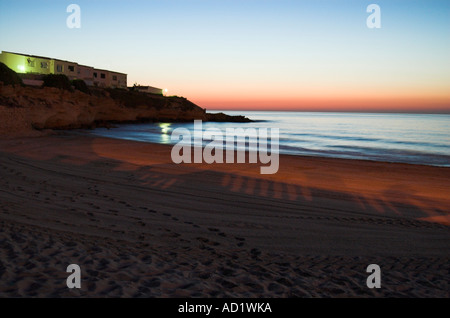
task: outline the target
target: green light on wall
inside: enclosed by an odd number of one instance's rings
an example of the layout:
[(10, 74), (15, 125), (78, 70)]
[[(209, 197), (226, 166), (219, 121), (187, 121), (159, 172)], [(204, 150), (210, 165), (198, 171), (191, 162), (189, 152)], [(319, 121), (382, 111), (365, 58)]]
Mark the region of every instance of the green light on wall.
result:
[(23, 65), (19, 65), (18, 68), (19, 71), (24, 72), (25, 71), (25, 67)]

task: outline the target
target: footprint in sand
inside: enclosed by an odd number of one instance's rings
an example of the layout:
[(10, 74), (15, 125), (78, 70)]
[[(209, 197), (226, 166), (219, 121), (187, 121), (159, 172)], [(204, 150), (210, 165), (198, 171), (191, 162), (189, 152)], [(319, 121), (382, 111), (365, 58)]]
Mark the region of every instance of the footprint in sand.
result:
[(245, 243), (244, 244), (245, 238), (237, 237), (233, 237), (239, 242), (236, 244), (238, 247), (242, 247)]

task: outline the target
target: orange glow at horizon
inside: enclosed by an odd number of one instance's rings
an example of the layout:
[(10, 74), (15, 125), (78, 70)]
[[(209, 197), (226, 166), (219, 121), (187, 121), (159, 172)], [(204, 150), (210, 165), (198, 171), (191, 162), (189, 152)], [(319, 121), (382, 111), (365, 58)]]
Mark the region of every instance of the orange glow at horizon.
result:
[(191, 100), (199, 106), (208, 110), (275, 110), (310, 111), (358, 111), (389, 112), (429, 112), (450, 113), (450, 97), (443, 96), (427, 97), (398, 97), (380, 96), (364, 97), (361, 96), (357, 97), (325, 97), (291, 98), (284, 97), (276, 98), (272, 97), (264, 98), (232, 98), (228, 97), (216, 98), (191, 98)]
[(253, 83), (249, 81), (247, 85), (240, 85), (222, 82), (208, 83), (192, 82), (187, 85), (183, 85), (183, 90), (177, 94), (187, 98), (199, 106), (208, 110), (269, 110), (318, 111), (393, 112), (427, 112), (450, 113), (450, 90), (445, 81), (429, 83), (371, 83), (350, 81), (346, 82), (328, 82), (324, 80), (322, 83), (279, 83), (275, 85), (269, 85), (265, 83)]

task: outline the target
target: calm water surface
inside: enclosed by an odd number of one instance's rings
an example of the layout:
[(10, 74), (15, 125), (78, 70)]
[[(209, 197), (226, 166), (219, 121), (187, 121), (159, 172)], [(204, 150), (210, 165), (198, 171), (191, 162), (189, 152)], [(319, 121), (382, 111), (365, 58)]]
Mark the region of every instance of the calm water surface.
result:
[[(304, 155), (381, 161), (410, 163), (443, 166), (450, 166), (450, 115), (423, 114), (345, 113), (291, 112), (238, 111), (223, 111), (231, 115), (244, 115), (255, 121), (251, 123), (203, 123), (203, 130), (213, 127), (219, 129), (225, 133), (225, 128), (280, 128), (280, 153), (296, 155)], [(171, 141), (171, 133), (175, 128), (183, 127), (193, 131), (194, 127), (193, 123), (161, 123), (157, 124), (122, 125), (113, 129), (98, 128), (88, 133), (101, 136), (165, 144), (173, 144), (177, 141)]]

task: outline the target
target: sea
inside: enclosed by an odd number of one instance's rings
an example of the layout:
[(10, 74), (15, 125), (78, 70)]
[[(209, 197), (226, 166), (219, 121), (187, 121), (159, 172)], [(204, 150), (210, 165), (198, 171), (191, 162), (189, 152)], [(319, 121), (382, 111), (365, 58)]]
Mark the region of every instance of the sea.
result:
[[(225, 134), (226, 128), (254, 128), (258, 131), (262, 128), (267, 128), (269, 132), (274, 128), (279, 128), (279, 154), (285, 154), (303, 156), (314, 156), (416, 164), (437, 166), (450, 167), (450, 114), (417, 114), (395, 113), (359, 113), (337, 112), (286, 112), (264, 111), (209, 111), (212, 112), (221, 112), (231, 115), (243, 115), (254, 121), (247, 123), (230, 123), (202, 122), (203, 131), (213, 128), (218, 129)], [(162, 144), (175, 144), (179, 142), (177, 138), (172, 138), (172, 132), (178, 128), (187, 128), (193, 135), (194, 123), (165, 123), (131, 124), (119, 125), (115, 128), (98, 128), (87, 132), (93, 135), (114, 138)]]

